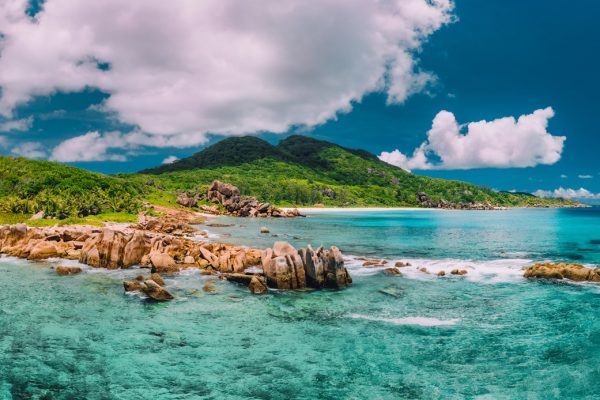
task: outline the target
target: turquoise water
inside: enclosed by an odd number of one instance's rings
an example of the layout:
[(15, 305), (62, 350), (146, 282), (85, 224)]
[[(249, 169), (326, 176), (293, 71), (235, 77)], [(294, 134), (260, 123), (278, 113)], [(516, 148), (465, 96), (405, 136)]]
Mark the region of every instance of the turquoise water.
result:
[[(355, 284), (345, 291), (280, 292), (265, 296), (253, 296), (242, 287), (218, 280), (216, 295), (198, 291), (208, 278), (193, 272), (167, 278), (167, 287), (178, 296), (174, 302), (156, 304), (122, 292), (121, 280), (137, 275), (141, 270), (110, 271), (87, 269), (77, 276), (57, 277), (49, 267), (59, 262), (33, 263), (7, 258), (0, 259), (0, 399), (381, 399), (510, 399), (600, 399), (600, 289), (598, 285), (539, 282), (529, 282), (520, 277), (520, 267), (534, 260), (573, 260), (590, 264), (599, 263), (600, 215), (597, 210), (520, 210), (496, 212), (454, 212), (432, 211), (343, 214), (316, 214), (304, 220), (232, 220), (246, 227), (208, 228), (218, 234), (232, 234), (219, 240), (268, 245), (281, 237), (299, 244), (338, 244), (347, 255)], [(367, 255), (412, 261), (402, 277), (386, 276), (376, 269), (362, 267), (351, 255)], [(439, 278), (416, 271), (423, 264), (433, 271), (463, 264), (470, 271), (467, 276)], [(277, 237), (257, 234), (260, 225), (267, 225)]]

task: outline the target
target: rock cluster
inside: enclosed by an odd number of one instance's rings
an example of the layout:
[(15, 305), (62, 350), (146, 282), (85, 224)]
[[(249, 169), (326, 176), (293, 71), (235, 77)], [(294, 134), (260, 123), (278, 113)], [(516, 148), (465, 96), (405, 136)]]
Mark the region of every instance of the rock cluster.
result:
[[(286, 242), (277, 242), (272, 249), (260, 250), (210, 242), (203, 242), (168, 234), (139, 229), (135, 227), (113, 229), (84, 226), (44, 228), (29, 228), (22, 224), (0, 227), (0, 253), (23, 258), (42, 259), (55, 257), (73, 259), (93, 267), (111, 269), (128, 268), (134, 265), (151, 268), (152, 274), (149, 280), (140, 275), (140, 280), (125, 283), (125, 289), (129, 291), (135, 290), (143, 292), (155, 300), (167, 300), (173, 297), (164, 289), (159, 289), (163, 283), (159, 273), (171, 274), (187, 268), (200, 268), (204, 274), (221, 273), (224, 278), (247, 285), (252, 293), (260, 294), (266, 293), (268, 289), (343, 288), (352, 282), (340, 252), (335, 246), (328, 250), (321, 247), (314, 251), (310, 246), (299, 251)], [(57, 273), (66, 275), (76, 273), (75, 269), (57, 269)]]
[(431, 200), (427, 194), (422, 192), (416, 194), (417, 201), (420, 206), (430, 208), (452, 209), (479, 210), (493, 210), (496, 208), (488, 203), (483, 203), (479, 202), (473, 203), (453, 203), (447, 202), (443, 199), (436, 201)]
[(579, 264), (563, 263), (540, 263), (527, 267), (524, 273), (524, 278), (532, 278), (555, 279), (559, 280), (566, 279), (574, 281), (583, 281), (600, 282), (600, 269), (594, 268), (589, 268)]
[(236, 186), (216, 180), (210, 185), (207, 195), (208, 201), (219, 204), (231, 215), (243, 217), (295, 217), (302, 216), (297, 209), (287, 211), (278, 208), (268, 203), (259, 202), (255, 197), (249, 196), (240, 196), (240, 191)]

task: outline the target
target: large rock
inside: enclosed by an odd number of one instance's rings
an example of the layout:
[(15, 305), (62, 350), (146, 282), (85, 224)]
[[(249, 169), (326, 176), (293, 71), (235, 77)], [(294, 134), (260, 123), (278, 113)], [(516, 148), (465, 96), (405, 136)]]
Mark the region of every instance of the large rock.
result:
[(80, 267), (76, 267), (58, 266), (55, 270), (58, 275), (60, 276), (64, 276), (77, 274), (82, 272), (82, 270)]
[(259, 276), (255, 275), (256, 276), (252, 276), (252, 278), (249, 284), (249, 289), (251, 293), (260, 295), (261, 294), (265, 294), (269, 291), (268, 290), (264, 277)]
[(563, 263), (538, 263), (527, 268), (524, 273), (524, 277), (527, 278), (562, 279), (566, 279), (574, 281), (583, 281), (600, 282), (600, 269), (594, 268), (589, 268), (579, 264)]
[(174, 299), (174, 296), (165, 289), (158, 284), (152, 280), (146, 280), (144, 283), (146, 287), (142, 290), (147, 296), (154, 300), (159, 301), (165, 301)]
[(268, 286), (279, 289), (301, 289), (306, 287), (306, 278), (304, 266), (302, 259), (295, 248), (286, 242), (276, 242), (273, 249), (268, 249), (263, 252), (261, 259), (263, 268), (267, 281)]
[(322, 252), (322, 248), (320, 248), (315, 252), (309, 244), (306, 249), (300, 249), (300, 255), (304, 264), (307, 283), (308, 287), (319, 288), (323, 288), (325, 281), (323, 261), (318, 254)]
[(189, 196), (186, 192), (182, 192), (180, 193), (179, 193), (176, 199), (176, 203), (185, 207), (190, 207), (188, 208), (195, 207), (197, 204), (197, 198), (194, 196)]
[(170, 273), (177, 272), (179, 269), (176, 264), (175, 260), (168, 254), (154, 252), (150, 254), (150, 260), (152, 268), (152, 272), (165, 273)]
[(325, 287), (332, 288), (336, 288), (336, 289), (345, 287), (352, 283), (350, 275), (344, 265), (343, 257), (340, 251), (336, 246), (332, 246), (329, 251), (322, 249), (321, 254), (317, 255), (323, 260), (324, 272), (324, 278)]
[(150, 279), (143, 282), (135, 281), (123, 282), (124, 288), (126, 292), (138, 291), (142, 292), (152, 299), (158, 301), (165, 301), (174, 299), (174, 296), (161, 286), (154, 281)]
[(111, 269), (121, 268), (125, 266), (124, 261), (125, 249), (131, 237), (122, 232), (106, 228), (85, 242), (81, 252), (79, 261), (90, 266)]
[(55, 257), (59, 255), (57, 247), (56, 242), (50, 241), (40, 241), (32, 248), (29, 254), (29, 259), (45, 259)]
[(132, 237), (126, 245), (124, 249), (123, 259), (122, 266), (125, 268), (129, 267), (133, 265), (140, 264), (143, 256), (149, 253), (151, 244), (149, 239), (143, 232), (139, 232), (139, 231), (134, 233)]

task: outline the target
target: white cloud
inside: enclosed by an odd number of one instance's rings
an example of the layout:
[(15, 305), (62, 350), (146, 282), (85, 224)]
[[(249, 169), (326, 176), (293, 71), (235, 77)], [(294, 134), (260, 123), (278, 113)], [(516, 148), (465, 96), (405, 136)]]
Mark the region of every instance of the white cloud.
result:
[(577, 189), (565, 188), (560, 187), (552, 191), (544, 190), (538, 190), (532, 193), (539, 197), (554, 198), (577, 199), (600, 199), (600, 193), (595, 194), (584, 188)]
[(578, 178), (583, 179), (593, 179), (593, 176), (591, 175), (578, 175)]
[(122, 135), (118, 132), (112, 132), (102, 135), (98, 131), (93, 131), (64, 141), (54, 148), (50, 156), (49, 160), (63, 162), (92, 161), (102, 161), (106, 160), (117, 161), (125, 161), (124, 156), (120, 155), (110, 154), (109, 150), (114, 147), (119, 147), (122, 140)]
[[(544, 109), (539, 109), (530, 114), (521, 116), (517, 119), (510, 117), (501, 118), (490, 121), (471, 122), (465, 125), (459, 125), (451, 112), (441, 111), (434, 118), (431, 129), (427, 132), (427, 140), (416, 149), (411, 157), (407, 157), (398, 150), (380, 153), (380, 159), (391, 164), (407, 169), (455, 169), (529, 167), (541, 164), (552, 164), (560, 160), (566, 136), (554, 136), (547, 131), (548, 120), (554, 116), (554, 111), (549, 107)], [(440, 162), (436, 163), (430, 161), (429, 156), (439, 157)], [(467, 132), (462, 133), (461, 128)]]
[(46, 152), (40, 142), (23, 142), (15, 147), (11, 150), (12, 154), (19, 156), (28, 158), (33, 159), (37, 159), (44, 158), (47, 156)]
[(178, 160), (179, 159), (175, 156), (171, 156), (173, 155), (166, 157), (162, 162), (163, 166), (165, 164), (170, 164)]
[[(25, 15), (28, 0), (3, 0), (0, 6), (0, 80), (0, 114), (9, 117), (16, 106), (36, 96), (48, 95), (58, 91), (75, 92), (91, 86), (110, 94), (101, 109), (115, 114), (120, 121), (139, 127), (140, 131), (169, 138), (157, 140), (158, 145), (190, 146), (208, 133), (235, 135), (262, 131), (283, 132), (293, 125), (315, 126), (351, 109), (353, 101), (358, 101), (369, 92), (386, 91), (390, 103), (403, 102), (410, 94), (422, 90), (435, 78), (433, 74), (419, 69), (415, 55), (428, 36), (452, 19), (452, 0), (323, 0), (316, 2), (300, 0), (260, 0), (249, 2), (230, 0), (182, 0), (175, 2), (160, 0), (104, 0), (98, 3), (67, 0), (46, 0), (40, 13), (33, 19)], [(98, 62), (108, 63), (110, 69), (98, 68)]]
[(2, 136), (0, 136), (0, 147), (6, 147), (8, 145), (8, 141), (6, 137)]
[(121, 154), (115, 154), (114, 150), (129, 150), (128, 154), (136, 154), (133, 150), (138, 149), (143, 146), (154, 147), (172, 147), (179, 148), (200, 145), (206, 143), (206, 138), (204, 134), (183, 134), (171, 136), (156, 135), (152, 135), (138, 131), (134, 131), (127, 133), (123, 133), (116, 131), (105, 133), (101, 133), (97, 131), (92, 131), (82, 135), (65, 140), (53, 149), (49, 159), (52, 161), (65, 162), (92, 161), (103, 161), (107, 160), (116, 161), (126, 161), (126, 157)]
[(561, 178), (565, 179), (568, 178), (568, 175), (564, 174), (561, 174), (560, 177)]
[(9, 120), (0, 122), (0, 132), (26, 131), (31, 128), (33, 121), (33, 117), (26, 118), (14, 120)]

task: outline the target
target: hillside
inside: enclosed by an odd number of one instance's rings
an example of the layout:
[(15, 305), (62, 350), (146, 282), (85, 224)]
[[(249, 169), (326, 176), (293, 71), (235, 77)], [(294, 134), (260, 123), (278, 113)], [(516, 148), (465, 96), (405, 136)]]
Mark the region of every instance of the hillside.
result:
[(381, 161), (374, 155), (366, 151), (348, 149), (332, 143), (296, 135), (283, 139), (276, 147), (256, 137), (228, 138), (187, 158), (134, 175), (124, 175), (128, 180), (155, 189), (152, 195), (155, 199), (173, 195), (178, 189), (202, 194), (214, 178), (239, 186), (242, 194), (255, 196), (260, 200), (282, 205), (306, 206), (320, 203), (330, 206), (454, 206), (462, 204), (471, 205), (478, 203), (496, 206), (544, 206), (571, 205), (575, 203), (562, 200), (544, 199), (529, 195), (494, 191), (463, 182), (431, 178), (412, 174)]
[(135, 213), (141, 209), (140, 189), (135, 183), (118, 178), (107, 176), (52, 162), (0, 156), (0, 213), (32, 214), (42, 210), (48, 216), (60, 218), (79, 217), (109, 212), (120, 212)]

